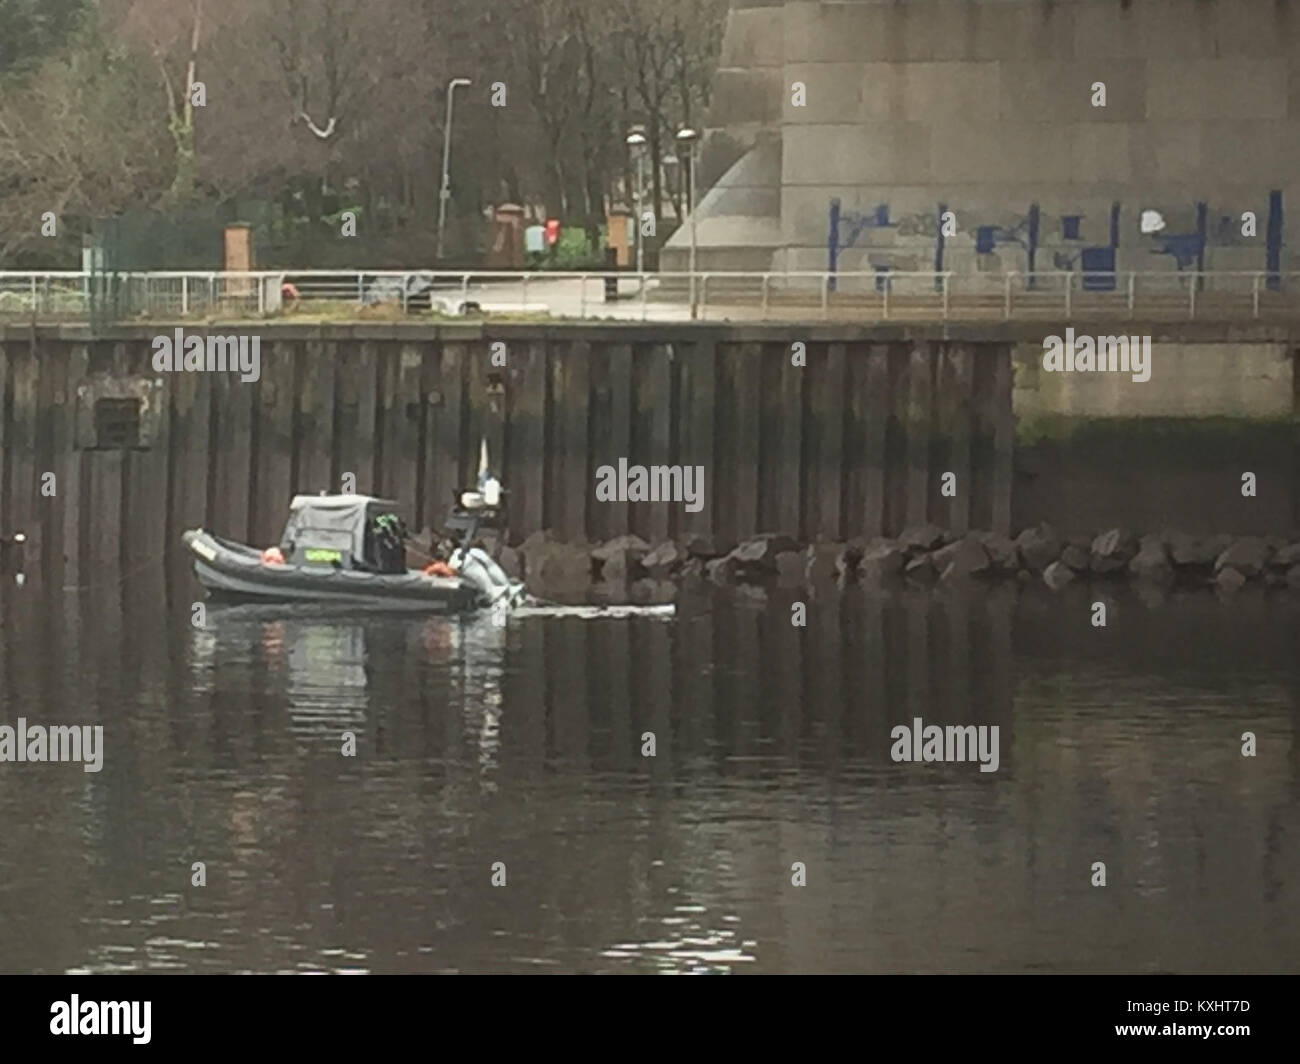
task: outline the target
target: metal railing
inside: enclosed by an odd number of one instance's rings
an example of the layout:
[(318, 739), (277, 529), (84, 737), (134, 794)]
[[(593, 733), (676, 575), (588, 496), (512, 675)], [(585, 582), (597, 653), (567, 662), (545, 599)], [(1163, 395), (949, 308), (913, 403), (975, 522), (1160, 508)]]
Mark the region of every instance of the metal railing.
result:
[(667, 321), (698, 320), (1027, 321), (1106, 317), (1170, 320), (1237, 320), (1300, 316), (1300, 274), (1259, 272), (916, 272), (774, 272), (702, 271), (698, 273), (350, 271), (307, 271), (106, 273), (0, 271), (0, 320), (88, 321), (107, 316), (114, 320), (335, 315), (342, 318), (417, 313), (510, 315)]

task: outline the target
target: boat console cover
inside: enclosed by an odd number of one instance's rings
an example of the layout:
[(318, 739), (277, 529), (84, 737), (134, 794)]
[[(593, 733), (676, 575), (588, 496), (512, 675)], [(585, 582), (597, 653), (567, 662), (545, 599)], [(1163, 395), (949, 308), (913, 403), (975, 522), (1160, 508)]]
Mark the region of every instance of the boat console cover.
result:
[(299, 564), (306, 563), (338, 565), (347, 569), (355, 568), (358, 560), (367, 559), (367, 528), (375, 515), (394, 511), (397, 503), (369, 496), (351, 495), (296, 495), (290, 505), (290, 514), (281, 538), (281, 547), (286, 559)]

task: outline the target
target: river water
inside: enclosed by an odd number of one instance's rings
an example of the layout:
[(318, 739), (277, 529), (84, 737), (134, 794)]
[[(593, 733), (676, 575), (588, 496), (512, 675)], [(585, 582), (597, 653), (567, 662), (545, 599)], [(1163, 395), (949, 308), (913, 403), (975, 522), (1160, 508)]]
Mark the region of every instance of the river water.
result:
[[(501, 971), (636, 972), (1295, 971), (1300, 964), (1300, 668), (1296, 598), (1192, 593), (1155, 599), (1108, 591), (1108, 626), (1091, 626), (1090, 595), (1011, 587), (979, 592), (825, 593), (808, 599), (807, 627), (791, 625), (792, 591), (683, 593), (676, 620), (532, 618), (507, 625), (401, 616), (209, 608), (204, 629), (192, 626), (190, 576), (156, 574), (80, 595), (6, 583), (0, 594), (0, 724), (102, 724), (104, 767), (95, 774), (76, 764), (0, 763), (0, 969), (7, 971)], [(893, 763), (890, 729), (913, 721), (999, 727), (1000, 765)], [(1242, 757), (1242, 732), (1256, 734), (1257, 757)], [(1095, 861), (1105, 863), (1106, 886), (1092, 886)], [(344, 733), (355, 735), (356, 756), (343, 756)]]

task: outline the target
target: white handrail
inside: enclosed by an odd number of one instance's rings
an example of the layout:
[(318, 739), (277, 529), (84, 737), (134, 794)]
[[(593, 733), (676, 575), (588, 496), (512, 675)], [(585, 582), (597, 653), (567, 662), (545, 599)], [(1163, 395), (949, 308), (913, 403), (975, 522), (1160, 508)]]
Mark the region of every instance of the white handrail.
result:
[[(654, 273), (625, 271), (467, 271), (463, 268), (454, 271), (278, 270), (240, 271), (105, 271), (97, 276), (111, 279), (124, 313), (139, 315), (271, 312), (270, 285), (292, 282), (299, 293), (295, 305), (332, 302), (344, 304), (390, 303), (410, 310), (414, 294), (458, 288), (464, 302), (479, 301), (489, 310), (513, 308), (521, 298), (525, 310), (542, 303), (556, 316), (630, 316), (589, 297), (588, 285), (632, 278), (641, 298), (627, 310), (643, 320), (691, 320), (691, 306), (682, 302), (684, 289), (694, 288), (697, 316), (706, 317), (711, 282), (718, 314), (727, 317), (731, 309), (764, 320), (793, 319), (820, 303), (821, 317), (830, 318), (833, 294), (836, 312), (859, 309), (867, 316), (889, 319), (993, 319), (1014, 320), (1062, 312), (1071, 320), (1077, 309), (1134, 318), (1142, 314), (1260, 318), (1265, 289), (1300, 292), (1300, 273), (1253, 271), (1079, 271), (968, 273), (949, 271), (711, 271)], [(0, 318), (49, 315), (69, 320), (89, 312), (93, 300), (108, 290), (91, 272), (70, 270), (20, 271), (0, 269)], [(668, 276), (691, 284), (660, 285), (651, 300), (650, 281)], [(1300, 298), (1285, 307), (1300, 317)], [(493, 294), (500, 294), (499, 307), (489, 306)], [(1074, 287), (1081, 282), (1078, 307)]]

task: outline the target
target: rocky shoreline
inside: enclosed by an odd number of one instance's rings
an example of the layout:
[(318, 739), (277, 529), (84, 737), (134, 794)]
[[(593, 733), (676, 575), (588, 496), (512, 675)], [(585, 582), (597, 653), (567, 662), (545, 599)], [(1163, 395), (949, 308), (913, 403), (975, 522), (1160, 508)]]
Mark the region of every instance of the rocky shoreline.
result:
[(805, 544), (783, 534), (761, 534), (737, 544), (720, 544), (703, 535), (653, 544), (631, 534), (595, 544), (561, 542), (548, 532), (533, 533), (517, 547), (504, 547), (499, 558), (506, 571), (535, 587), (616, 594), (649, 601), (667, 598), (684, 581), (704, 581), (723, 586), (775, 583), (785, 586), (840, 585), (939, 585), (957, 582), (1040, 581), (1055, 592), (1077, 582), (1127, 580), (1167, 589), (1177, 586), (1205, 587), (1232, 594), (1249, 584), (1300, 592), (1300, 541), (1275, 536), (1193, 535), (1178, 531), (1139, 534), (1115, 527), (1091, 536), (1063, 536), (1046, 523), (1025, 529), (1014, 538), (983, 530), (957, 535), (930, 524), (908, 529), (896, 537)]

